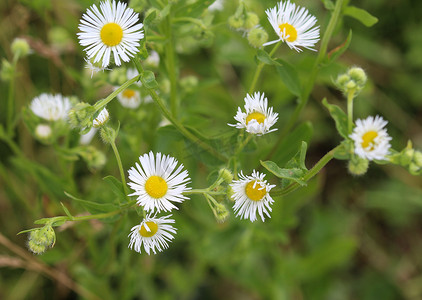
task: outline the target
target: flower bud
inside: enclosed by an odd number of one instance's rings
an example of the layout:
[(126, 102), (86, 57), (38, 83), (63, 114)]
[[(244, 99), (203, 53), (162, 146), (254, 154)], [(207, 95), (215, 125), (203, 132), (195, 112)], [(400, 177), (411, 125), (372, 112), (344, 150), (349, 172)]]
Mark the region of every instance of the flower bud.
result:
[(243, 16), (239, 16), (233, 15), (229, 17), (228, 22), (229, 26), (234, 29), (239, 29), (243, 28), (245, 22)]
[(215, 217), (218, 223), (223, 223), (228, 217), (230, 215), (228, 209), (223, 204), (219, 203), (218, 204), (214, 206), (213, 211)]
[(39, 124), (35, 129), (35, 134), (38, 139), (42, 140), (46, 140), (51, 137), (52, 131), (52, 130), (50, 126), (46, 124)]
[(88, 146), (86, 147), (81, 147), (80, 151), (78, 153), (87, 164), (89, 168), (89, 169), (96, 170), (102, 169), (107, 160), (105, 154), (94, 147), (92, 146)]
[(116, 139), (117, 133), (114, 129), (108, 126), (102, 126), (100, 130), (100, 135), (104, 143), (109, 144), (107, 143), (111, 144), (114, 143), (115, 139)]
[(226, 183), (230, 184), (231, 183), (233, 179), (233, 175), (231, 171), (225, 168), (223, 168), (219, 170), (219, 177), (223, 179)]
[(18, 58), (26, 56), (30, 53), (30, 47), (28, 43), (25, 39), (21, 38), (15, 38), (11, 45), (11, 50), (14, 56), (17, 56)]
[(420, 167), (416, 164), (413, 162), (411, 162), (408, 167), (409, 173), (413, 175), (419, 175), (420, 171), (421, 171), (421, 167)]
[(349, 160), (348, 167), (349, 172), (353, 175), (359, 176), (364, 174), (367, 172), (369, 164), (369, 161), (365, 159), (358, 157), (360, 156), (353, 155), (351, 159)]
[(358, 67), (353, 67), (349, 69), (348, 74), (353, 81), (355, 82), (359, 89), (362, 89), (366, 83), (367, 79), (367, 76), (365, 72), (362, 68)]
[(248, 12), (247, 14), (246, 12), (246, 18), (245, 16), (243, 27), (248, 30), (253, 28), (258, 25), (259, 21), (259, 19), (258, 15), (252, 12)]
[(268, 40), (268, 35), (267, 33), (262, 27), (258, 26), (249, 31), (247, 37), (248, 41), (250, 45), (256, 48), (261, 48), (263, 44), (267, 42)]
[(105, 108), (101, 110), (101, 111), (98, 115), (93, 121), (93, 126), (94, 128), (98, 128), (103, 126), (108, 122), (109, 118), (109, 113), (107, 109)]
[(75, 128), (88, 128), (88, 131), (92, 126), (92, 119), (95, 112), (95, 108), (89, 104), (84, 102), (79, 102), (81, 103), (78, 103), (70, 110), (68, 115), (70, 124)]
[(33, 230), (30, 233), (28, 243), (28, 247), (32, 252), (36, 254), (40, 254), (44, 252), (50, 247), (53, 247), (55, 243), (55, 239), (56, 239), (54, 230), (51, 225), (45, 225), (44, 227)]
[(420, 151), (416, 151), (414, 152), (414, 156), (413, 158), (416, 165), (422, 168), (422, 152)]

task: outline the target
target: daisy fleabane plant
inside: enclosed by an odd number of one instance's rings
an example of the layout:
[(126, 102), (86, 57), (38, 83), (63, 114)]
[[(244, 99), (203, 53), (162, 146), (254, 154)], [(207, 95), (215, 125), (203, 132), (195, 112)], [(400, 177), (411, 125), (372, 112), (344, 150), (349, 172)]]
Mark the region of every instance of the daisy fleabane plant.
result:
[(355, 154), (364, 159), (371, 160), (384, 160), (389, 153), (389, 150), (391, 146), (389, 142), (391, 138), (384, 127), (389, 123), (379, 116), (374, 117), (370, 116), (363, 120), (360, 119), (356, 120), (356, 126), (353, 131), (350, 137), (354, 142), (354, 150)]
[(250, 176), (244, 176), (242, 171), (238, 175), (240, 179), (238, 180), (234, 180), (230, 185), (233, 191), (232, 199), (235, 201), (233, 208), (236, 213), (236, 215), (242, 219), (248, 219), (253, 222), (257, 219), (257, 212), (263, 221), (265, 221), (265, 215), (270, 218), (271, 217), (269, 213), (273, 210), (270, 206), (274, 201), (269, 193), (271, 189), (275, 187), (275, 185), (271, 185), (264, 179), (265, 175), (254, 170)]
[(170, 219), (171, 215), (166, 216), (158, 218), (154, 215), (148, 214), (142, 221), (140, 224), (133, 227), (129, 235), (130, 239), (129, 248), (133, 249), (137, 252), (142, 253), (142, 244), (145, 251), (149, 256), (152, 251), (155, 255), (157, 252), (161, 252), (169, 247), (168, 242), (174, 239), (174, 234), (176, 234), (176, 229), (171, 224), (175, 223), (174, 219)]
[(33, 99), (30, 105), (30, 108), (34, 114), (46, 120), (51, 121), (66, 120), (68, 117), (68, 113), (71, 108), (71, 103), (68, 97), (64, 97), (60, 94), (55, 95), (51, 94), (44, 93)]
[(314, 27), (317, 21), (316, 17), (312, 16), (307, 9), (296, 5), (288, 0), (289, 1), (280, 1), (277, 6), (266, 10), (266, 12), (269, 21), (279, 38), (279, 39), (264, 44), (264, 46), (270, 45), (281, 41), (285, 42), (290, 48), (300, 52), (302, 47), (315, 51), (313, 48), (319, 40), (320, 35), (319, 30), (319, 26)]
[(252, 97), (248, 93), (244, 99), (245, 103), (244, 108), (246, 112), (243, 112), (239, 106), (236, 116), (233, 118), (239, 123), (233, 124), (228, 124), (229, 126), (233, 126), (240, 129), (245, 128), (248, 133), (255, 134), (259, 136), (277, 130), (277, 128), (269, 129), (274, 125), (278, 119), (278, 113), (274, 113), (272, 107), (268, 107), (268, 101), (264, 94), (256, 91)]
[(192, 188), (186, 186), (190, 181), (187, 170), (183, 170), (183, 163), (176, 169), (178, 162), (175, 158), (157, 153), (155, 157), (152, 151), (139, 157), (140, 165), (137, 163), (128, 171), (131, 182), (127, 183), (135, 192), (128, 196), (137, 196), (137, 203), (145, 209), (143, 210), (154, 212), (155, 210), (159, 211), (170, 211), (173, 209), (178, 209), (172, 202), (180, 203), (189, 198), (182, 194)]
[(95, 63), (101, 61), (104, 69), (110, 64), (110, 56), (113, 55), (114, 63), (119, 66), (121, 65), (121, 60), (128, 62), (138, 51), (139, 42), (144, 36), (142, 23), (136, 24), (139, 19), (139, 15), (125, 3), (113, 1), (104, 1), (100, 3), (100, 10), (93, 4), (81, 18), (79, 28), (81, 32), (77, 34), (82, 46), (87, 46), (84, 50), (86, 51), (88, 59), (93, 59)]

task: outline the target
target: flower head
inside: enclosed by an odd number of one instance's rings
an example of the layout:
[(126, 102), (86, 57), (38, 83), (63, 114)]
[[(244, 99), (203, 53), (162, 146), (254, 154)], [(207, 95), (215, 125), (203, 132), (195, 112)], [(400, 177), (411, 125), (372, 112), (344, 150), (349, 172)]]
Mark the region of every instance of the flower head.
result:
[(240, 129), (245, 128), (247, 132), (254, 134), (261, 135), (277, 130), (278, 129), (270, 129), (276, 122), (278, 118), (278, 113), (273, 113), (273, 107), (268, 108), (268, 101), (264, 94), (265, 93), (256, 92), (252, 97), (248, 93), (244, 99), (245, 103), (244, 107), (246, 112), (242, 112), (240, 106), (234, 119), (239, 122), (236, 124), (228, 124), (229, 126), (233, 126)]
[(89, 59), (94, 58), (94, 63), (101, 61), (104, 69), (110, 64), (110, 56), (113, 55), (115, 64), (119, 66), (122, 60), (128, 62), (138, 51), (139, 42), (144, 36), (142, 23), (136, 24), (139, 19), (139, 14), (128, 8), (126, 3), (113, 1), (104, 1), (100, 3), (101, 13), (96, 5), (92, 5), (82, 17), (80, 21), (78, 37), (82, 46), (87, 46), (85, 50)]
[[(140, 92), (134, 89), (128, 88), (127, 88), (121, 92), (117, 95), (117, 98), (121, 105), (126, 108), (135, 109), (141, 104), (141, 101)], [(118, 87), (115, 87), (114, 90), (118, 89)]]
[(176, 228), (169, 224), (176, 222), (172, 219), (169, 219), (170, 215), (158, 218), (149, 214), (144, 218), (140, 224), (133, 227), (129, 235), (130, 239), (129, 248), (133, 249), (137, 252), (141, 253), (142, 243), (145, 251), (149, 256), (151, 250), (155, 255), (157, 251), (160, 252), (169, 247), (167, 242), (170, 242), (175, 237), (172, 235), (176, 234)]
[(364, 120), (356, 119), (356, 126), (353, 131), (350, 137), (354, 142), (354, 148), (355, 154), (362, 158), (369, 160), (383, 160), (389, 152), (390, 145), (389, 141), (392, 139), (384, 128), (388, 122), (384, 120), (379, 116), (374, 117), (370, 116)]
[(313, 51), (314, 46), (319, 40), (319, 26), (313, 27), (316, 23), (317, 19), (309, 13), (307, 9), (296, 5), (289, 0), (285, 1), (279, 1), (278, 6), (265, 10), (270, 23), (279, 37), (279, 39), (274, 41), (268, 42), (264, 46), (276, 43), (277, 42), (282, 41), (286, 42), (289, 47), (299, 52), (303, 50), (298, 47), (303, 47)]
[(139, 205), (144, 207), (145, 210), (154, 212), (156, 208), (158, 212), (163, 211), (170, 211), (173, 209), (178, 209), (172, 202), (182, 203), (187, 198), (182, 193), (192, 189), (185, 186), (191, 181), (186, 170), (182, 171), (183, 167), (183, 163), (176, 169), (178, 162), (175, 158), (157, 153), (156, 158), (152, 151), (139, 157), (140, 165), (136, 162), (135, 166), (128, 170), (130, 182), (128, 184), (135, 192), (129, 195), (134, 195), (138, 196), (137, 201)]
[(93, 127), (96, 128), (102, 127), (104, 125), (108, 122), (109, 118), (109, 113), (107, 109), (105, 108), (101, 110), (101, 111), (98, 115), (93, 121)]
[(69, 98), (64, 97), (60, 94), (54, 95), (44, 93), (33, 99), (30, 105), (30, 109), (32, 110), (34, 114), (46, 120), (51, 121), (63, 120), (67, 119), (69, 110), (71, 109), (71, 104)]
[(265, 218), (264, 214), (271, 218), (269, 214), (272, 210), (270, 206), (274, 201), (269, 194), (270, 190), (276, 185), (269, 185), (265, 179), (264, 181), (265, 174), (260, 173), (253, 170), (252, 175), (248, 176), (243, 175), (242, 170), (239, 176), (240, 180), (235, 180), (230, 185), (233, 191), (231, 198), (235, 201), (233, 208), (237, 214), (241, 219), (250, 219), (253, 223), (257, 218), (257, 211), (263, 222)]

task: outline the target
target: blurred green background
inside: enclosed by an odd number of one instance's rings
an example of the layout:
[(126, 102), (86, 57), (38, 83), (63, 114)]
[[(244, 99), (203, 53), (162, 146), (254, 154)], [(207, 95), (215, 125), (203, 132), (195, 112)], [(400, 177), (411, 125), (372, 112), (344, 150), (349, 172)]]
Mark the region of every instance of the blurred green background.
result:
[[(56, 230), (57, 240), (55, 247), (36, 257), (26, 250), (26, 235), (16, 236), (17, 232), (34, 227), (33, 220), (62, 214), (60, 201), (75, 215), (86, 210), (63, 195), (63, 191), (73, 191), (85, 199), (101, 202), (110, 197), (110, 192), (102, 178), (110, 174), (118, 177), (118, 171), (111, 149), (95, 137), (92, 144), (106, 153), (108, 160), (103, 170), (91, 171), (83, 160), (75, 163), (75, 187), (62, 175), (55, 148), (37, 143), (20, 119), (15, 138), (26, 159), (17, 159), (7, 144), (0, 141), (0, 299), (318, 299), (422, 299), (422, 180), (397, 166), (371, 164), (369, 172), (360, 178), (348, 174), (345, 161), (331, 161), (308, 186), (275, 201), (271, 219), (252, 223), (231, 217), (223, 224), (217, 224), (204, 199), (192, 196), (174, 215), (179, 233), (169, 249), (153, 257), (127, 249), (129, 229), (140, 221), (134, 211), (117, 220), (83, 222), (68, 224)], [(344, 108), (345, 100), (333, 85), (333, 78), (354, 64), (365, 69), (369, 78), (367, 86), (357, 98), (355, 108), (356, 119), (380, 113), (387, 121), (394, 149), (401, 150), (410, 138), (416, 148), (422, 149), (422, 91), (422, 34), (422, 1), (373, 0), (369, 1), (349, 1), (352, 5), (365, 9), (378, 18), (379, 22), (370, 28), (345, 15), (336, 29), (329, 50), (343, 43), (350, 29), (354, 32), (351, 45), (338, 61), (322, 69), (308, 104), (295, 131), (283, 142), (273, 159), (282, 165), (294, 154), (298, 140), (308, 141), (307, 168), (340, 142), (333, 123), (321, 102), (324, 97)], [(92, 81), (84, 68), (83, 53), (76, 36), (80, 16), (93, 2), (85, 0), (2, 0), (0, 4), (0, 56), (11, 60), (10, 44), (15, 37), (24, 37), (30, 43), (33, 53), (19, 62), (15, 102), (18, 111), (29, 104), (32, 98), (44, 92), (78, 96), (81, 100), (92, 103), (111, 92), (107, 72)], [(200, 82), (192, 87), (180, 85), (181, 105), (178, 118), (206, 135), (214, 137), (215, 145), (223, 152), (232, 146), (235, 130), (228, 127), (250, 84), (256, 65), (254, 58), (256, 52), (242, 35), (227, 28), (226, 19), (236, 11), (237, 1), (226, 0), (222, 11), (214, 12), (210, 36), (192, 35), (192, 28), (181, 25), (174, 28), (180, 78), (195, 76)], [(189, 169), (193, 188), (205, 187), (212, 182), (220, 165), (196, 147), (182, 138), (171, 126), (159, 127), (160, 113), (152, 103), (136, 111), (125, 111), (114, 100), (109, 106), (114, 124), (121, 123), (118, 145), (126, 171), (140, 155), (150, 150), (171, 153)], [(274, 68), (266, 67), (258, 85), (280, 116), (277, 126), (280, 131), (295, 107), (295, 98), (281, 82)], [(243, 155), (243, 169), (246, 173), (257, 167), (277, 138), (277, 132), (259, 139)], [(299, 54), (283, 45), (277, 55), (297, 67), (302, 82), (306, 82), (309, 69), (315, 60), (315, 53), (306, 50)], [(323, 33), (330, 15), (321, 1), (296, 1), (316, 16)], [(268, 32), (271, 40), (276, 37), (263, 12), (277, 1), (251, 1), (244, 1), (260, 18), (260, 23)], [(8, 83), (1, 80), (0, 120), (4, 125)], [(165, 90), (167, 72), (162, 62), (156, 73), (161, 89)], [(163, 52), (163, 44), (152, 41), (147, 43), (147, 48)], [(132, 1), (132, 7), (142, 9), (150, 7), (143, 0)], [(73, 131), (73, 141), (77, 144), (77, 133)]]

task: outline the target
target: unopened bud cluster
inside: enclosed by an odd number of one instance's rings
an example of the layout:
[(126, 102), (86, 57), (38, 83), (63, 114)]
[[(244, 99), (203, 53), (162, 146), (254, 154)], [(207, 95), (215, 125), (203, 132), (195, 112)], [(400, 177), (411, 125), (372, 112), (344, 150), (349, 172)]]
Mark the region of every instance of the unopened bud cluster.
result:
[(75, 105), (69, 112), (68, 117), (69, 115), (69, 121), (72, 127), (76, 128), (85, 129), (90, 130), (88, 129), (92, 127), (92, 122), (95, 111), (95, 108), (89, 104), (84, 102), (80, 102)]
[(234, 15), (228, 18), (228, 23), (230, 27), (236, 30), (244, 32), (247, 36), (248, 41), (250, 45), (256, 48), (260, 48), (268, 39), (268, 34), (263, 28), (259, 26), (259, 19), (258, 15), (252, 12), (247, 11), (244, 3), (241, 2)]
[(365, 85), (367, 80), (367, 76), (365, 72), (362, 68), (358, 67), (352, 67), (345, 73), (338, 76), (335, 82), (336, 85), (343, 93), (348, 94), (352, 92), (356, 95)]
[(28, 242), (28, 246), (29, 250), (36, 254), (41, 254), (47, 250), (48, 248), (53, 247), (55, 243), (55, 239), (56, 239), (54, 230), (51, 225), (47, 225), (43, 227), (38, 229), (33, 230), (30, 232)]
[(350, 174), (358, 176), (364, 175), (367, 171), (369, 166), (369, 161), (366, 159), (364, 159), (356, 155), (353, 155), (349, 161), (348, 164), (348, 170), (350, 173)]

